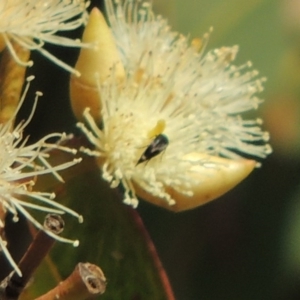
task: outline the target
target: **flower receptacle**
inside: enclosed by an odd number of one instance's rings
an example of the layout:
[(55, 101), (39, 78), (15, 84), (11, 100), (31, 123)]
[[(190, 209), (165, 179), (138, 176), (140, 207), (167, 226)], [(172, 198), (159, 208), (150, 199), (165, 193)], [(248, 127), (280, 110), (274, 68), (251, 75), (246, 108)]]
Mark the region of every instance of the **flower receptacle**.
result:
[[(209, 162), (205, 165), (196, 165), (185, 175), (191, 177), (191, 179), (198, 179), (199, 183), (191, 187), (193, 194), (192, 196), (185, 195), (177, 191), (173, 188), (169, 186), (165, 186), (165, 190), (175, 201), (175, 205), (170, 205), (163, 199), (153, 195), (140, 188), (138, 185), (134, 184), (137, 195), (148, 202), (175, 212), (179, 212), (192, 209), (207, 203), (221, 196), (233, 188), (248, 176), (252, 172), (256, 165), (256, 161), (242, 159), (238, 160), (234, 160), (217, 157), (209, 157)], [(189, 154), (191, 160), (202, 160), (204, 156), (198, 153)]]

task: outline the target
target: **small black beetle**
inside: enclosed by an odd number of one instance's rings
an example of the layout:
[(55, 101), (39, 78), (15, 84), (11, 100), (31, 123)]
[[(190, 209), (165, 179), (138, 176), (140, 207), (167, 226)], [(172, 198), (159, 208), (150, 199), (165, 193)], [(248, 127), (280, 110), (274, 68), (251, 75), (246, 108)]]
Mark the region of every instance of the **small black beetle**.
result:
[(143, 162), (147, 161), (156, 156), (165, 150), (169, 143), (169, 141), (166, 135), (162, 134), (158, 134), (151, 143), (146, 149), (138, 161), (136, 165), (137, 165)]

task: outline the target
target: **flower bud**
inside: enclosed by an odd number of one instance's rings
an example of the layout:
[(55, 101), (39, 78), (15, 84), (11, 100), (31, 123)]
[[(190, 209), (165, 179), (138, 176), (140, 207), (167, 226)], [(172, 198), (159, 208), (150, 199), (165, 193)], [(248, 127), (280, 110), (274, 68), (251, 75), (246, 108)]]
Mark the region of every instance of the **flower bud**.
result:
[(80, 78), (72, 75), (70, 85), (70, 97), (73, 111), (77, 119), (81, 120), (83, 118), (82, 114), (85, 108), (89, 107), (92, 115), (98, 122), (100, 119), (101, 101), (97, 85), (108, 79), (113, 73), (115, 77), (122, 79), (124, 76), (124, 69), (117, 50), (113, 36), (102, 14), (97, 8), (93, 8), (90, 15), (88, 23), (83, 34), (82, 41), (84, 43), (92, 44), (93, 47), (89, 48), (82, 48), (78, 59), (74, 69), (78, 70), (81, 74)]

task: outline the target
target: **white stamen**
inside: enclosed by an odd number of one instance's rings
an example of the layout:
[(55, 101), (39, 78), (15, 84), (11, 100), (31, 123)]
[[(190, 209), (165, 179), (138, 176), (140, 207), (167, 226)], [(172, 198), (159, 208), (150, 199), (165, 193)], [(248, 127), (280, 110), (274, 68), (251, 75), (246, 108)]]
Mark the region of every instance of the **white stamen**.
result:
[(83, 0), (72, 0), (68, 1), (64, 0), (10, 0), (10, 1), (0, 1), (0, 38), (3, 38), (11, 54), (17, 63), (24, 66), (32, 66), (32, 61), (25, 62), (20, 60), (16, 53), (10, 40), (31, 51), (36, 50), (59, 66), (79, 77), (79, 72), (56, 57), (43, 48), (45, 43), (49, 43), (67, 47), (82, 47), (89, 48), (93, 45), (84, 44), (80, 40), (76, 39), (75, 40), (57, 35), (57, 32), (73, 30), (87, 23), (88, 14), (86, 9), (90, 2)]

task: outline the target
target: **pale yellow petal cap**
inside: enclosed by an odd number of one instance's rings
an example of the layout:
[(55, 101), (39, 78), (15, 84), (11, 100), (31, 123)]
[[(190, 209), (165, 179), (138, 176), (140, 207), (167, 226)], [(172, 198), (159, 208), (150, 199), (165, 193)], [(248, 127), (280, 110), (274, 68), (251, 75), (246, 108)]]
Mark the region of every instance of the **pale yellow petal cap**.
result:
[(89, 48), (82, 48), (79, 57), (75, 66), (75, 69), (79, 71), (81, 75), (81, 77), (71, 76), (70, 87), (70, 95), (72, 108), (75, 115), (79, 121), (83, 119), (82, 113), (86, 107), (90, 107), (91, 114), (97, 122), (100, 120), (101, 102), (99, 93), (96, 85), (105, 81), (108, 77), (112, 75), (112, 68), (115, 77), (120, 79), (124, 78), (125, 74), (123, 66), (111, 31), (106, 22), (102, 13), (97, 8), (93, 8), (90, 14), (88, 23), (83, 33), (82, 42), (92, 46)]
[(172, 211), (177, 212), (183, 211), (195, 208), (219, 197), (229, 191), (249, 175), (255, 167), (256, 163), (255, 161), (242, 159), (238, 160), (227, 159), (218, 157), (209, 156), (198, 153), (192, 153), (184, 157), (185, 159), (189, 159), (193, 161), (198, 160), (200, 161), (209, 157), (209, 163), (204, 166), (199, 164), (188, 171), (186, 176), (190, 176), (192, 182), (199, 177), (199, 184), (193, 186), (191, 190), (193, 191), (193, 196), (188, 196), (181, 193), (169, 186), (165, 186), (166, 192), (177, 202), (173, 205), (170, 205), (163, 199), (156, 197), (142, 189), (135, 182), (134, 185), (137, 195), (143, 199), (151, 203), (165, 208)]

